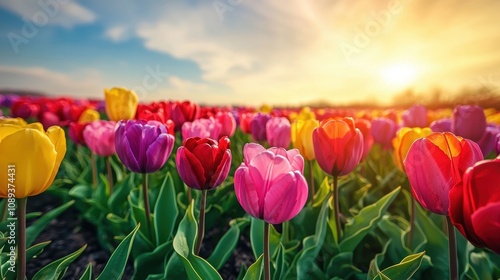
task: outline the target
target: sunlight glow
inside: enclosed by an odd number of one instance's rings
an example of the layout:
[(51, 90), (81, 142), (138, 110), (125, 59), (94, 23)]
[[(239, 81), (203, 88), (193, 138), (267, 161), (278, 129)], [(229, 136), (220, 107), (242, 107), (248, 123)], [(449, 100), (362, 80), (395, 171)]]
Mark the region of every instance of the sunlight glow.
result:
[(397, 64), (393, 64), (386, 67), (381, 70), (381, 77), (389, 86), (394, 87), (406, 87), (411, 85), (415, 80), (417, 76), (417, 68), (411, 64), (399, 63)]

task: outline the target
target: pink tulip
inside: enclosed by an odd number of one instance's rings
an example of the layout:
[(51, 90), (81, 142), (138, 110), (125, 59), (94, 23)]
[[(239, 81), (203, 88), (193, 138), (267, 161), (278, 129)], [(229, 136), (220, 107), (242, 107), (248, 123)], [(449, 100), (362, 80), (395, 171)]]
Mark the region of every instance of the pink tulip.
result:
[(217, 112), (216, 116), (215, 114), (215, 118), (221, 125), (221, 130), (220, 130), (218, 138), (220, 138), (224, 136), (232, 137), (234, 135), (236, 128), (236, 121), (232, 113), (230, 112)]
[(205, 138), (210, 138), (218, 141), (221, 128), (221, 124), (216, 121), (213, 117), (211, 117), (207, 119), (197, 119), (192, 122), (185, 122), (182, 126), (182, 136), (183, 140), (194, 137)]
[(83, 132), (83, 137), (87, 145), (92, 152), (100, 156), (112, 156), (115, 152), (115, 121), (106, 121), (100, 120), (89, 123), (85, 128)]
[(272, 117), (266, 124), (266, 129), (267, 139), (270, 146), (280, 147), (284, 148), (288, 148), (290, 144), (291, 140), (291, 125), (288, 119), (284, 117)]
[(297, 149), (287, 150), (274, 147), (267, 150), (259, 144), (253, 143), (245, 144), (244, 151), (244, 161), (236, 171), (234, 179), (234, 186), (237, 199), (245, 211), (252, 216), (272, 224), (278, 224), (291, 219), (299, 213), (306, 203), (308, 192), (308, 187), (305, 179), (303, 175), (304, 160)]

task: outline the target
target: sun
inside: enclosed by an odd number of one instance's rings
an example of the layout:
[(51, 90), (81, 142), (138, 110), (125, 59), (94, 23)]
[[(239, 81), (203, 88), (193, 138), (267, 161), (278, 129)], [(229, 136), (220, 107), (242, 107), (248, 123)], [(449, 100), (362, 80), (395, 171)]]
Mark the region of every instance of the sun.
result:
[(384, 82), (388, 85), (392, 87), (406, 87), (411, 85), (415, 80), (417, 76), (418, 72), (416, 66), (408, 63), (398, 63), (396, 64), (392, 64), (385, 67), (381, 69), (380, 75)]

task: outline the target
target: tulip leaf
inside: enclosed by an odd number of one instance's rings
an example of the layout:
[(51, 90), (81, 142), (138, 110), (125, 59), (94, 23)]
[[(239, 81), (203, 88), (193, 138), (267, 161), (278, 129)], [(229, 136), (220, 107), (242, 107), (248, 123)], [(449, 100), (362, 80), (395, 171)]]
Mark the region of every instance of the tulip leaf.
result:
[(277, 257), (275, 263), (275, 270), (272, 279), (283, 279), (287, 270), (287, 265), (285, 261), (285, 247), (281, 244), (280, 244), (277, 250)]
[(317, 192), (315, 193), (313, 201), (313, 207), (319, 207), (331, 192), (331, 186), (329, 183), (328, 176), (325, 176)]
[(398, 264), (389, 267), (380, 272), (374, 279), (378, 280), (381, 279), (410, 279), (413, 275), (419, 268), (422, 262), (425, 252), (420, 252), (422, 253), (413, 254), (406, 257)]
[(93, 264), (89, 263), (86, 268), (84, 272), (80, 278), (79, 280), (92, 280), (92, 265)]
[(134, 260), (134, 274), (133, 279), (146, 279), (149, 275), (161, 273), (163, 276), (164, 270), (163, 264), (166, 257), (170, 255), (173, 248), (172, 246), (172, 242), (165, 242), (151, 252), (147, 252), (140, 255)]
[(161, 187), (160, 193), (156, 202), (154, 210), (154, 220), (156, 235), (156, 245), (159, 246), (164, 243), (172, 239), (173, 232), (176, 225), (176, 222), (179, 211), (177, 207), (176, 199), (176, 195), (171, 175), (168, 173), (165, 178)]
[[(421, 249), (426, 251), (426, 254), (430, 257), (432, 264), (426, 271), (426, 275), (430, 279), (444, 279), (449, 278), (449, 259), (448, 254), (442, 252), (448, 252), (447, 238), (443, 231), (437, 227), (422, 207), (418, 204), (416, 204), (416, 215), (415, 220), (424, 233), (427, 241), (425, 245)], [(410, 195), (408, 192), (402, 192), (408, 199)]]
[(50, 222), (66, 210), (72, 205), (74, 204), (74, 199), (48, 212), (41, 217), (31, 225), (26, 228), (26, 246), (31, 246), (31, 245), (42, 231), (48, 226)]
[(251, 265), (248, 269), (243, 279), (244, 280), (256, 280), (261, 279), (263, 272), (263, 266), (264, 268), (263, 261), (263, 255), (261, 255), (257, 258), (256, 262)]
[[(264, 242), (263, 244), (264, 236), (264, 221), (253, 217), (251, 219), (250, 235), (250, 239), (252, 248), (255, 258), (263, 254)], [(276, 230), (273, 225), (270, 225), (269, 236), (269, 243), (270, 255), (273, 256), (276, 250), (280, 243), (280, 234)]]
[(64, 275), (68, 266), (84, 251), (87, 246), (88, 245), (84, 245), (83, 247), (76, 251), (47, 265), (40, 270), (33, 276), (32, 280), (38, 280), (57, 279), (61, 279)]
[(231, 255), (235, 248), (239, 238), (240, 234), (240, 230), (237, 224), (233, 224), (227, 232), (223, 236), (219, 241), (217, 245), (210, 256), (207, 260), (214, 268), (219, 269), (225, 264), (227, 260)]
[(401, 188), (399, 187), (383, 197), (373, 204), (365, 207), (351, 220), (346, 224), (342, 240), (339, 245), (340, 251), (343, 252), (353, 251), (361, 241), (372, 229), (376, 227), (378, 223), (389, 206), (399, 193)]
[(194, 199), (188, 207), (184, 217), (179, 225), (179, 227), (173, 241), (173, 246), (176, 253), (182, 262), (186, 271), (189, 280), (202, 279), (222, 279), (217, 270), (204, 259), (198, 256), (194, 255), (194, 248), (197, 236), (197, 223), (194, 217)]
[(315, 234), (304, 238), (303, 243), (303, 249), (301, 254), (297, 261), (296, 267), (297, 273), (297, 277), (300, 279), (306, 279), (310, 278), (317, 279), (326, 279), (326, 276), (320, 272), (320, 270), (316, 264), (316, 259), (323, 245), (328, 227), (327, 223), (329, 206), (328, 208), (328, 200), (325, 200), (318, 216), (316, 224)]
[(115, 214), (120, 215), (124, 215), (127, 208), (127, 197), (130, 193), (130, 190), (134, 187), (134, 183), (135, 173), (129, 173), (124, 179), (120, 181), (115, 185), (113, 193), (111, 194), (107, 203), (110, 211)]
[(135, 236), (139, 229), (140, 225), (137, 225), (120, 243), (111, 256), (103, 270), (96, 280), (103, 279), (121, 279), (133, 244)]

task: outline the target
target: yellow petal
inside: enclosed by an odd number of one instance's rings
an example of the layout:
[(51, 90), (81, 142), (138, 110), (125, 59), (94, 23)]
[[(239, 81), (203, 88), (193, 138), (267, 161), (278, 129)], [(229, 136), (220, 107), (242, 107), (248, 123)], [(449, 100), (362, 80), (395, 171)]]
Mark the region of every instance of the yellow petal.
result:
[(96, 120), (99, 120), (100, 118), (99, 112), (96, 111), (96, 110), (88, 108), (89, 109), (84, 110), (81, 115), (78, 121), (78, 123), (89, 123)]
[(9, 135), (14, 133), (22, 129), (22, 127), (12, 124), (0, 124), (0, 141), (1, 143), (2, 139)]
[(0, 124), (11, 124), (21, 126), (21, 127), (27, 125), (26, 121), (24, 119), (20, 118), (6, 118), (0, 117)]
[(49, 180), (51, 184), (57, 174), (58, 171), (61, 163), (65, 155), (66, 151), (66, 142), (65, 133), (63, 129), (61, 127), (57, 126), (53, 126), (48, 128), (46, 135), (47, 135), (54, 146), (55, 152), (56, 150), (57, 156), (56, 154), (55, 164), (50, 177)]
[(134, 118), (137, 108), (138, 102), (138, 98), (134, 91), (123, 88), (113, 88), (111, 89), (105, 89), (105, 95), (106, 113), (109, 119), (113, 121), (125, 120)]
[(46, 190), (52, 182), (49, 179), (54, 168), (57, 153), (52, 143), (46, 134), (36, 129), (28, 128), (24, 128), (5, 137), (0, 143), (0, 153), (2, 156), (0, 162), (0, 169), (5, 171), (0, 173), (0, 197), (7, 197), (7, 183), (9, 178), (6, 171), (8, 165), (15, 165), (15, 180), (14, 182), (17, 198), (23, 198), (36, 195)]

